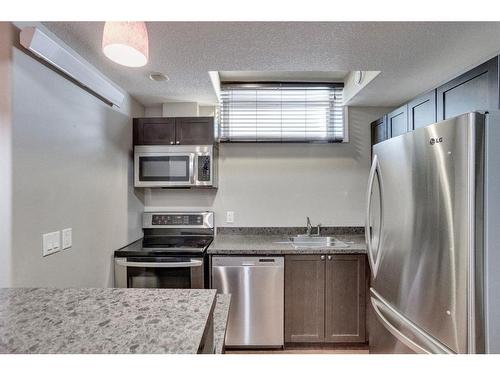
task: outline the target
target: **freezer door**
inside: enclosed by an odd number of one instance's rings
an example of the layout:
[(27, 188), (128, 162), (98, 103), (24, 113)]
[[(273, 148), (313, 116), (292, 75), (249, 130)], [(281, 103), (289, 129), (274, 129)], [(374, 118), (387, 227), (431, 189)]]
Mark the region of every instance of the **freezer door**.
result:
[(378, 322), (376, 329), (380, 331), (372, 337), (375, 340), (373, 354), (378, 350), (378, 353), (427, 353), (425, 354), (435, 353), (446, 354), (453, 353), (451, 350), (428, 334), (397, 311), (372, 289), (370, 292), (370, 300), (374, 315)]
[[(369, 257), (372, 270), (372, 288), (374, 293), (382, 298), (391, 311), (396, 312), (424, 333), (453, 352), (467, 353), (471, 345), (468, 341), (468, 331), (472, 332), (468, 318), (474, 314), (468, 301), (473, 271), (474, 230), (476, 209), (475, 202), (478, 181), (475, 179), (479, 152), (484, 126), (484, 116), (476, 113), (470, 113), (416, 130), (380, 143), (374, 146), (375, 172), (380, 184), (382, 227), (376, 248), (369, 245)], [(373, 305), (379, 323), (382, 308)], [(378, 198), (368, 191), (370, 199)]]

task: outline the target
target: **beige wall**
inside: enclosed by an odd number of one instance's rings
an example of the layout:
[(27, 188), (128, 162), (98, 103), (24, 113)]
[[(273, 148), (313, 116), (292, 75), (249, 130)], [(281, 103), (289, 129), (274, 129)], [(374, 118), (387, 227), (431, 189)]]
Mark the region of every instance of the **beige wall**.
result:
[[(92, 287), (112, 286), (112, 254), (114, 250), (142, 236), (140, 221), (143, 208), (142, 191), (133, 189), (132, 160), (132, 125), (131, 116), (144, 116), (144, 108), (129, 97), (120, 110), (111, 107), (33, 58), (18, 47), (13, 47), (12, 111), (13, 127), (12, 141), (13, 153), (13, 215), (12, 272), (13, 286)], [(73, 247), (42, 258), (42, 233), (73, 228)]]
[[(346, 144), (269, 144), (221, 144), (219, 163), (219, 190), (186, 190), (146, 189), (146, 198), (145, 202), (147, 210), (166, 209), (207, 209), (215, 211), (217, 225), (252, 226), (305, 226), (305, 216), (310, 216), (313, 223), (322, 223), (323, 225), (360, 226), (364, 224), (364, 212), (366, 184), (370, 165), (370, 122), (387, 112), (388, 108), (351, 107), (348, 116), (349, 120), (350, 142)], [(235, 212), (235, 224), (225, 224), (225, 213), (228, 209)]]

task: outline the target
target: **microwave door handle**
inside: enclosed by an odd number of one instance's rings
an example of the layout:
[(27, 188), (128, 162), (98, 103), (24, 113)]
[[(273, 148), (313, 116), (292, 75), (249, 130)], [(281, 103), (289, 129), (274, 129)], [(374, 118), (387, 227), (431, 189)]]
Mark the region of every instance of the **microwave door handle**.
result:
[(124, 259), (116, 259), (115, 261), (117, 265), (127, 267), (153, 268), (190, 268), (199, 267), (203, 265), (203, 261), (199, 260), (192, 259), (188, 262), (130, 262)]
[(193, 186), (194, 185), (197, 178), (197, 175), (195, 178), (195, 170), (197, 170), (195, 167), (195, 161), (197, 158), (195, 154), (193, 153), (194, 154), (190, 154), (190, 164), (189, 168), (190, 172), (189, 171), (190, 178), (190, 182)]

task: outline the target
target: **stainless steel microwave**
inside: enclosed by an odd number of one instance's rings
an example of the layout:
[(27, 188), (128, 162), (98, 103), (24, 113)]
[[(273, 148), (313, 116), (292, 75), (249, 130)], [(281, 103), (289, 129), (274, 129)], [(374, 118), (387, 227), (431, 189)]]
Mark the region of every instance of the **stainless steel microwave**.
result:
[(171, 146), (156, 145), (152, 146), (134, 146), (134, 186), (139, 187), (217, 187), (217, 148), (212, 145), (178, 145)]

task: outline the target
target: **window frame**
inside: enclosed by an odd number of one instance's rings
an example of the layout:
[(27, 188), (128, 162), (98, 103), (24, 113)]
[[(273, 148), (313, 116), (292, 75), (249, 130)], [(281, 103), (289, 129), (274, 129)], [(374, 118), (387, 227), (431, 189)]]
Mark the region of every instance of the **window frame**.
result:
[(220, 88), (220, 100), (217, 109), (217, 139), (219, 143), (307, 143), (329, 144), (334, 143), (349, 143), (348, 114), (348, 107), (342, 105), (343, 139), (327, 139), (323, 140), (319, 139), (291, 139), (281, 140), (274, 138), (264, 139), (266, 138), (252, 140), (244, 139), (228, 139), (222, 138), (222, 122), (223, 112), (221, 108), (223, 104), (222, 94), (224, 90), (237, 89), (247, 89), (251, 90), (266, 89), (273, 89), (291, 87), (300, 89), (301, 88), (336, 89), (344, 89), (344, 83), (340, 82), (222, 82)]

